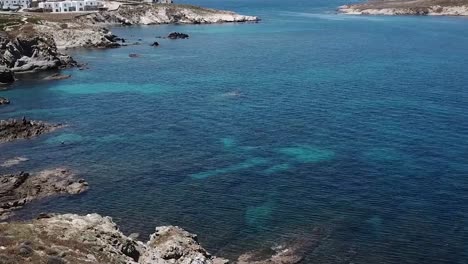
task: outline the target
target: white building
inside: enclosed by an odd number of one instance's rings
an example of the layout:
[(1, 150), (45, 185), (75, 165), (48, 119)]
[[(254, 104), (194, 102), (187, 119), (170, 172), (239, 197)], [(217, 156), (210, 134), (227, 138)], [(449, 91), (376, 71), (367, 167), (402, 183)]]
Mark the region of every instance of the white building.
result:
[(92, 11), (97, 10), (104, 5), (103, 4), (102, 1), (96, 0), (76, 0), (72, 1), (69, 0), (65, 1), (53, 1), (39, 2), (38, 7), (43, 9), (46, 12), (73, 12)]
[(0, 5), (3, 10), (15, 10), (23, 8), (27, 8), (31, 7), (31, 0), (0, 0)]
[(168, 4), (172, 4), (173, 2), (173, 0), (143, 0), (143, 2), (148, 3), (153, 3)]

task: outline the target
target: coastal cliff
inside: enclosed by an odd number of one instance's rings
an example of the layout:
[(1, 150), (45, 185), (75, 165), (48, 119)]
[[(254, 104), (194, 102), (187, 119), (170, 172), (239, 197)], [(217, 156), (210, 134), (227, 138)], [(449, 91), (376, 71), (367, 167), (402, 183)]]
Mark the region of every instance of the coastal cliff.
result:
[(353, 15), (421, 15), (444, 16), (468, 16), (468, 0), (417, 0), (413, 1), (399, 0), (376, 0), (364, 3), (351, 5), (346, 5), (339, 7), (338, 11), (341, 13)]
[(14, 73), (32, 72), (69, 67), (77, 64), (69, 55), (59, 52), (53, 39), (43, 34), (36, 32), (25, 26), (14, 32), (18, 34), (0, 34), (0, 83), (10, 83), (14, 81)]

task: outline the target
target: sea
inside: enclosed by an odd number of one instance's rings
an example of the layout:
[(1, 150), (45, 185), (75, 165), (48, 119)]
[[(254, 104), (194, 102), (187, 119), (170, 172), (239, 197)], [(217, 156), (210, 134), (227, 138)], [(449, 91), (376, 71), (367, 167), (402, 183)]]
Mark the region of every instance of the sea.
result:
[[(130, 42), (142, 43), (114, 49), (76, 49), (66, 51), (90, 69), (63, 70), (72, 78), (58, 81), (44, 81), (37, 75), (23, 78), (0, 93), (13, 103), (0, 108), (0, 119), (28, 117), (32, 119), (68, 125), (61, 130), (29, 140), (22, 140), (0, 145), (0, 161), (22, 156), (29, 160), (9, 168), (0, 168), (1, 173), (24, 171), (32, 172), (59, 167), (68, 167), (90, 183), (89, 191), (81, 195), (56, 197), (32, 203), (16, 213), (15, 220), (31, 219), (43, 212), (87, 214), (94, 212), (112, 217), (125, 234), (138, 232), (145, 241), (158, 225), (177, 225), (197, 234), (200, 242), (210, 253), (233, 259), (246, 252), (265, 252), (282, 245), (294, 245), (304, 256), (302, 263), (468, 264), (468, 17), (356, 16), (337, 14), (336, 7), (350, 2), (346, 0), (179, 0), (184, 3), (235, 11), (242, 14), (260, 16), (260, 23), (112, 27), (112, 32)], [(173, 32), (187, 33), (191, 38), (183, 40), (159, 39)], [(159, 48), (149, 45), (158, 40)]]

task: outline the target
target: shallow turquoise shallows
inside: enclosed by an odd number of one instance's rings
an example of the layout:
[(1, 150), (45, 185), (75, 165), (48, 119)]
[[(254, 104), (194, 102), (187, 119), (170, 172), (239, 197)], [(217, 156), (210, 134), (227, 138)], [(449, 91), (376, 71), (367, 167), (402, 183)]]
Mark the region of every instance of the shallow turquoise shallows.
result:
[[(71, 53), (78, 61), (88, 63), (90, 70), (66, 70), (73, 78), (53, 82), (26, 80), (18, 82), (0, 95), (11, 99), (12, 105), (0, 108), (0, 119), (25, 116), (35, 119), (69, 124), (65, 129), (32, 140), (6, 144), (0, 147), (1, 160), (22, 155), (30, 160), (10, 169), (31, 171), (60, 166), (70, 167), (90, 182), (91, 189), (86, 194), (37, 202), (18, 212), (17, 218), (24, 219), (45, 212), (99, 213), (112, 216), (125, 232), (140, 232), (143, 240), (158, 225), (175, 224), (198, 234), (201, 242), (212, 253), (233, 258), (245, 251), (266, 248), (285, 241), (315, 237), (322, 238), (320, 246), (307, 249), (305, 263), (435, 263), (468, 263), (468, 84), (468, 19), (451, 17), (365, 17), (338, 15), (334, 10), (346, 1), (205, 0), (197, 4), (261, 16), (263, 22), (246, 24), (118, 27), (112, 31), (131, 43), (141, 39), (143, 44), (107, 50), (75, 50)], [(190, 34), (189, 40), (155, 39), (174, 31)], [(149, 46), (154, 40), (161, 43), (157, 48)], [(140, 54), (139, 58), (129, 58), (130, 53)]]

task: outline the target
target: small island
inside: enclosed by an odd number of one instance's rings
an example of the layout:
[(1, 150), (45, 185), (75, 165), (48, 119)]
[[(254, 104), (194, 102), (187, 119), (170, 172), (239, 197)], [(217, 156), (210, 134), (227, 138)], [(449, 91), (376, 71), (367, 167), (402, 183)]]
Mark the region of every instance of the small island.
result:
[(354, 15), (421, 15), (444, 16), (468, 16), (468, 0), (417, 0), (413, 1), (403, 0), (371, 0), (364, 3), (340, 6), (338, 9), (339, 13)]

